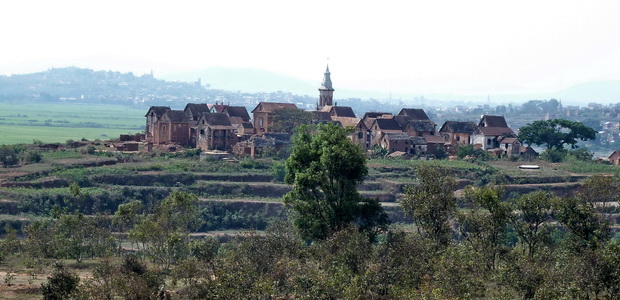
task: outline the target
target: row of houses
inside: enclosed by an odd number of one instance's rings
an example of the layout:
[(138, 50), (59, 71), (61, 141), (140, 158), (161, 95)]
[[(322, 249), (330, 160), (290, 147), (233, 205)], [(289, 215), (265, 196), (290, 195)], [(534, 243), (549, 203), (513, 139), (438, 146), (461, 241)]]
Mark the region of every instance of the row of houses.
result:
[[(366, 112), (362, 118), (357, 118), (350, 107), (326, 105), (319, 110), (313, 112), (315, 122), (331, 122), (355, 129), (350, 136), (351, 140), (365, 150), (370, 150), (378, 146), (392, 152), (403, 152), (410, 155), (432, 155), (441, 149), (453, 154), (459, 146), (473, 145), (484, 150), (496, 151), (498, 155), (520, 154), (521, 145), (514, 132), (507, 124), (503, 116), (483, 115), (479, 123), (458, 121), (446, 121), (437, 132), (437, 126), (427, 115), (423, 109), (404, 108), (397, 114), (378, 112)], [(152, 106), (146, 114), (146, 142), (155, 145), (178, 144), (206, 150), (219, 150), (232, 152), (233, 148), (240, 149), (244, 147), (235, 144), (242, 142), (245, 146), (244, 150), (235, 150), (239, 154), (256, 155), (253, 146), (282, 144), (287, 135), (273, 133), (270, 128), (273, 121), (271, 116), (278, 109), (298, 109), (293, 103), (282, 103), (260, 102), (252, 112), (252, 119), (245, 107), (220, 104), (187, 104), (183, 110), (173, 110), (168, 107)]]
[[(495, 151), (497, 155), (515, 155), (521, 153), (521, 145), (513, 130), (509, 128), (503, 116), (484, 115), (476, 126), (474, 122), (446, 121), (437, 132), (437, 125), (430, 119), (423, 109), (404, 108), (396, 115), (385, 112), (366, 112), (362, 118), (357, 118), (351, 107), (333, 105), (333, 87), (328, 66), (319, 90), (320, 95), (316, 110), (312, 111), (313, 123), (331, 122), (355, 129), (350, 136), (351, 140), (365, 150), (381, 147), (391, 152), (402, 152), (409, 155), (434, 155), (441, 151), (455, 152), (458, 147), (471, 144), (484, 150)], [(260, 102), (252, 111), (252, 118), (245, 107), (227, 105), (217, 102), (213, 104), (187, 104), (183, 110), (173, 110), (168, 107), (152, 106), (146, 114), (146, 132), (145, 137), (148, 144), (158, 146), (170, 144), (178, 144), (206, 150), (221, 150), (243, 155), (257, 156), (258, 148), (271, 147), (280, 147), (290, 141), (290, 134), (272, 133), (273, 113), (281, 109), (299, 109), (292, 103)]]

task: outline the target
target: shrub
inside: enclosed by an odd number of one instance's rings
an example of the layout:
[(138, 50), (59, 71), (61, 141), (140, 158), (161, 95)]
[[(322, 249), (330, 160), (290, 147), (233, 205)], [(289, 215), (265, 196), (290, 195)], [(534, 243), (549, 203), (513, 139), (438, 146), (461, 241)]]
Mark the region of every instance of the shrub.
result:
[(37, 163), (42, 161), (42, 156), (40, 152), (36, 151), (29, 151), (27, 155), (26, 160), (31, 163)]
[(19, 162), (18, 154), (22, 152), (23, 150), (21, 147), (17, 146), (12, 146), (8, 145), (6, 146), (2, 145), (4, 146), (0, 146), (0, 163), (5, 167), (11, 167), (17, 165)]
[(550, 148), (552, 149), (548, 149), (541, 153), (540, 158), (548, 162), (557, 163), (564, 161), (567, 155), (567, 151), (565, 149), (561, 148)]
[(77, 288), (80, 280), (78, 276), (74, 273), (66, 269), (64, 265), (60, 262), (56, 262), (54, 265), (54, 269), (51, 276), (48, 279), (47, 283), (42, 284), (41, 289), (43, 295), (43, 299), (69, 299), (73, 293), (77, 291)]
[(284, 182), (284, 179), (287, 173), (285, 164), (277, 162), (273, 164), (271, 168), (272, 174), (274, 181), (280, 182)]

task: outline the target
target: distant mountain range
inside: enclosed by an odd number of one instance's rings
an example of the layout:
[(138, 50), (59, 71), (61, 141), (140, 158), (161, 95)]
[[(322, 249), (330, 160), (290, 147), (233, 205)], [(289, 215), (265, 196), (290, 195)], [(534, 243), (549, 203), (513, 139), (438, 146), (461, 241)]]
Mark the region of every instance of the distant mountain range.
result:
[[(135, 101), (165, 102), (177, 100), (182, 101), (213, 101), (224, 98), (230, 101), (239, 96), (237, 92), (250, 93), (273, 93), (279, 91), (300, 95), (302, 100), (295, 101), (310, 102), (317, 96), (321, 78), (311, 82), (280, 73), (256, 69), (214, 67), (195, 71), (164, 75), (162, 79), (157, 79), (151, 75), (136, 76), (131, 73), (123, 73), (111, 71), (97, 71), (74, 67), (51, 69), (41, 72), (8, 76), (0, 76), (0, 100), (40, 99), (49, 100), (78, 99), (88, 101), (123, 102)], [(578, 84), (557, 92), (524, 94), (486, 95), (422, 94), (391, 94), (385, 91), (354, 90), (336, 87), (334, 99), (343, 101), (350, 98), (375, 99), (400, 105), (432, 106), (437, 105), (452, 106), (456, 104), (483, 104), (522, 103), (532, 100), (559, 99), (566, 105), (585, 105), (590, 102), (603, 103), (620, 103), (620, 81), (599, 81)]]
[[(305, 81), (288, 75), (264, 70), (239, 68), (212, 67), (206, 69), (166, 75), (162, 77), (168, 80), (176, 80), (192, 82), (200, 78), (203, 83), (209, 84), (211, 88), (233, 91), (252, 92), (264, 92), (283, 91), (303, 95), (312, 95), (318, 88), (321, 77), (314, 82)], [(439, 100), (447, 102), (463, 102), (486, 103), (490, 97), (492, 104), (497, 104), (506, 102), (520, 103), (535, 99), (558, 99), (567, 104), (580, 104), (584, 105), (590, 102), (605, 103), (613, 103), (620, 102), (620, 80), (581, 83), (559, 91), (551, 92), (520, 94), (474, 95), (439, 94), (393, 94), (391, 98), (400, 99), (405, 102), (420, 98)], [(367, 99), (371, 98), (387, 100), (390, 96), (390, 91), (351, 90), (351, 89), (336, 88), (335, 98), (356, 98)]]

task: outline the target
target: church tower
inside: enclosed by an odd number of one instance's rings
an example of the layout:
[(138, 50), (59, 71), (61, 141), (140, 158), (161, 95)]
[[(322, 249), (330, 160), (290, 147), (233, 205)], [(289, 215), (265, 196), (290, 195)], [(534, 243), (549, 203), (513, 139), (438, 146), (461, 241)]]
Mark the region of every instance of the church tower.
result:
[(334, 90), (332, 86), (330, 75), (329, 66), (327, 66), (321, 86), (319, 89), (320, 95), (319, 104), (318, 102), (317, 110), (321, 110), (324, 106), (333, 106), (333, 94)]

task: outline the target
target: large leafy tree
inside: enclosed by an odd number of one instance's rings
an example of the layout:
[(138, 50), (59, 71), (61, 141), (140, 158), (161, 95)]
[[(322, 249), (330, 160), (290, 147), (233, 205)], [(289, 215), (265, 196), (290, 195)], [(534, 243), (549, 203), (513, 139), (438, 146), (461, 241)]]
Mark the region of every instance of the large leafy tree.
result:
[(450, 221), (454, 216), (456, 212), (456, 199), (453, 192), (457, 189), (457, 184), (454, 178), (448, 175), (447, 171), (432, 167), (428, 165), (421, 165), (416, 170), (418, 183), (408, 186), (401, 202), (404, 212), (412, 218), (417, 227), (420, 234), (443, 246), (448, 246), (452, 239), (452, 230), (450, 225)]
[(319, 125), (316, 133), (311, 134), (309, 126), (301, 126), (293, 141), (293, 151), (286, 163), (288, 173), (285, 179), (286, 183), (293, 184), (293, 189), (285, 197), (285, 203), (291, 206), (296, 213), (294, 223), (304, 238), (312, 240), (324, 239), (334, 233), (348, 227), (352, 223), (356, 224), (360, 229), (373, 235), (377, 229), (382, 227), (388, 223), (388, 218), (376, 199), (366, 199), (360, 196), (356, 188), (358, 184), (362, 183), (368, 172), (365, 156), (361, 149), (352, 143), (347, 137), (348, 132), (343, 128), (334, 124), (327, 123)]
[(273, 111), (271, 115), (272, 123), (269, 130), (276, 132), (284, 132), (293, 133), (294, 129), (301, 125), (310, 124), (313, 116), (311, 112), (310, 112), (295, 108), (281, 108)]
[(533, 122), (519, 129), (519, 139), (523, 142), (529, 145), (533, 144), (539, 146), (544, 145), (549, 149), (555, 148), (560, 149), (564, 147), (564, 145), (569, 145), (573, 148), (577, 148), (576, 143), (580, 140), (584, 141), (596, 139), (596, 131), (593, 129), (584, 125), (580, 122), (571, 121), (563, 119), (554, 119), (552, 120), (541, 120)]

